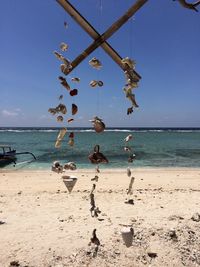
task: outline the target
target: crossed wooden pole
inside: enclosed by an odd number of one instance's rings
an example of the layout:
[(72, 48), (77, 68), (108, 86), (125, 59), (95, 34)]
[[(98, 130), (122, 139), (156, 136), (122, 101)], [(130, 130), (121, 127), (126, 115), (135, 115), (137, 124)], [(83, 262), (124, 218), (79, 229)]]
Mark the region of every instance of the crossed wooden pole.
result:
[[(112, 36), (118, 29), (128, 21), (128, 19), (132, 17), (148, 0), (138, 0), (128, 9), (126, 13), (122, 16), (115, 22), (101, 35), (97, 32), (94, 28), (71, 4), (68, 0), (56, 0), (82, 28), (94, 39), (93, 43), (87, 48), (77, 57), (71, 62), (72, 67), (69, 71), (69, 73), (76, 67), (87, 57), (96, 49), (100, 46), (101, 46), (108, 55), (121, 67), (123, 71), (127, 71), (131, 68), (126, 64), (122, 64), (121, 59), (122, 61), (122, 57), (109, 45), (106, 40)], [(137, 72), (133, 70), (135, 78), (139, 81), (141, 77)]]

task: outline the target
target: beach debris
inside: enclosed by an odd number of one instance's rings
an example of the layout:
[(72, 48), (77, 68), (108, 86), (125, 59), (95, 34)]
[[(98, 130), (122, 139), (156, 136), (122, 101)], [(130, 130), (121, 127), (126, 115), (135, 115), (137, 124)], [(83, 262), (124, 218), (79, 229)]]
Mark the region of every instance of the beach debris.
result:
[(100, 69), (102, 66), (101, 62), (95, 57), (94, 57), (89, 61), (89, 65), (96, 69)]
[(61, 143), (67, 131), (67, 130), (68, 129), (64, 128), (60, 130), (58, 135), (57, 138), (55, 145), (55, 148), (59, 148), (61, 145)]
[(69, 193), (71, 193), (77, 181), (77, 177), (73, 176), (69, 176), (63, 175), (62, 178), (64, 183), (67, 188)]
[(60, 95), (58, 99), (61, 100), (63, 99), (63, 95)]
[(132, 163), (136, 156), (135, 154), (131, 154), (128, 159), (128, 162), (131, 163)]
[(129, 152), (131, 151), (131, 148), (127, 146), (125, 146), (124, 149), (124, 151)]
[(72, 96), (76, 96), (78, 94), (78, 90), (76, 89), (74, 89), (70, 91), (70, 95)]
[(97, 86), (102, 87), (104, 83), (102, 81), (92, 80), (90, 83), (91, 88), (92, 87), (96, 87)]
[(20, 267), (20, 265), (19, 261), (14, 260), (16, 261), (11, 261), (9, 267)]
[(72, 107), (72, 115), (75, 115), (78, 111), (78, 109), (77, 104), (76, 106), (73, 102)]
[(54, 161), (52, 165), (52, 166), (51, 170), (58, 173), (62, 173), (63, 171), (63, 167), (60, 163), (59, 161)]
[(69, 163), (65, 163), (63, 167), (65, 170), (76, 170), (77, 168), (75, 163), (73, 162), (67, 162)]
[(105, 128), (105, 124), (103, 122), (101, 118), (100, 120), (100, 118), (96, 116), (91, 120), (88, 121), (92, 122), (93, 125), (96, 132), (98, 133), (103, 132)]
[(107, 158), (101, 153), (100, 152), (100, 146), (98, 145), (97, 144), (94, 148), (94, 152), (91, 153), (88, 157), (91, 162), (91, 163), (96, 164), (103, 163), (107, 163), (109, 162)]
[(124, 140), (125, 142), (129, 142), (133, 137), (132, 134), (129, 134)]
[(59, 122), (63, 122), (63, 116), (59, 115), (57, 118), (58, 123)]
[(98, 182), (98, 178), (99, 178), (96, 174), (94, 178), (91, 178), (91, 181), (95, 181)]
[(156, 258), (157, 257), (157, 253), (156, 252), (148, 251), (147, 254), (150, 258)]
[(59, 76), (58, 79), (59, 79), (61, 84), (69, 91), (71, 90), (70, 86), (67, 82), (65, 78), (61, 76)]
[(74, 121), (74, 120), (75, 119), (71, 118), (66, 121), (69, 123), (70, 123)]
[(168, 234), (170, 238), (171, 239), (175, 241), (177, 241), (177, 235), (175, 230), (174, 229), (170, 229), (168, 233)]
[(193, 221), (200, 222), (200, 214), (198, 213), (197, 213), (193, 214), (193, 216), (191, 218)]
[(72, 80), (70, 81), (75, 82), (80, 82), (80, 78), (76, 77), (74, 77), (70, 79)]
[(132, 227), (123, 227), (121, 230), (121, 232), (122, 238), (126, 246), (126, 247), (130, 247), (131, 246), (133, 241), (134, 231)]
[(68, 44), (67, 44), (63, 42), (60, 44), (60, 48), (63, 52), (67, 51), (68, 47), (69, 47)]
[(131, 171), (129, 167), (127, 169), (127, 176), (130, 177), (131, 175)]

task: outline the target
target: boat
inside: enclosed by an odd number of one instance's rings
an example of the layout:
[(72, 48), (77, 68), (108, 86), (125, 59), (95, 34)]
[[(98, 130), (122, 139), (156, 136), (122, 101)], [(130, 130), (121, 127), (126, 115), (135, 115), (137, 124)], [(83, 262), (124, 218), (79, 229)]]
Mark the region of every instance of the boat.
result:
[(36, 159), (36, 158), (34, 154), (30, 152), (16, 152), (16, 150), (11, 148), (11, 146), (7, 145), (0, 145), (0, 167), (3, 167), (11, 163), (15, 163), (13, 164), (16, 165), (17, 155), (29, 154), (30, 155), (34, 158), (35, 161)]

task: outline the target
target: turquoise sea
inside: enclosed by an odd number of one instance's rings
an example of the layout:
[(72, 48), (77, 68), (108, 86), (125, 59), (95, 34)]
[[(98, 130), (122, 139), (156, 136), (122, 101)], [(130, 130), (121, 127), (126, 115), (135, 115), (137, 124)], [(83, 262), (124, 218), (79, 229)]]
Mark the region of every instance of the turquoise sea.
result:
[[(0, 144), (5, 144), (10, 145), (19, 152), (25, 151), (29, 151), (35, 154), (37, 160), (30, 163), (31, 156), (18, 156), (16, 168), (11, 164), (5, 168), (14, 169), (50, 169), (53, 161), (58, 160), (63, 163), (70, 161), (74, 161), (78, 168), (94, 168), (94, 165), (89, 162), (88, 156), (96, 144), (99, 144), (101, 152), (109, 159), (109, 164), (102, 164), (101, 168), (120, 168), (129, 166), (138, 167), (200, 167), (200, 128), (111, 128), (102, 133), (98, 134), (89, 128), (78, 128), (70, 129), (69, 132), (73, 131), (75, 134), (75, 146), (71, 147), (67, 144), (68, 140), (68, 135), (67, 133), (60, 149), (53, 147), (60, 128), (0, 128)], [(132, 164), (127, 161), (129, 153), (124, 151), (124, 139), (128, 134), (132, 134), (133, 138), (128, 144), (132, 149), (136, 156)]]

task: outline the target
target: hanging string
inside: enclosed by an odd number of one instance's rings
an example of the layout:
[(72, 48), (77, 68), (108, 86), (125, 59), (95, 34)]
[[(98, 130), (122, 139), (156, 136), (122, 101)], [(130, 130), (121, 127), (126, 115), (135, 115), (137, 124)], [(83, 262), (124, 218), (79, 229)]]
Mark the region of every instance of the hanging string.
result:
[(130, 53), (130, 58), (133, 59), (133, 22), (134, 18), (132, 17), (130, 18), (129, 27), (129, 37), (130, 35), (129, 40), (129, 47), (130, 45), (129, 49)]
[[(100, 113), (100, 106), (101, 92), (102, 88), (100, 87), (98, 87), (96, 88), (97, 92), (97, 116), (101, 116), (99, 115)], [(98, 24), (99, 28), (98, 26), (99, 29), (98, 30), (101, 35), (101, 31), (102, 15), (103, 5), (102, 0), (99, 0), (99, 26)], [(99, 77), (101, 77), (100, 72), (102, 70), (97, 70), (97, 79), (98, 81), (102, 78)], [(100, 52), (97, 53), (99, 58), (100, 55)], [(97, 49), (100, 51), (100, 48)]]

